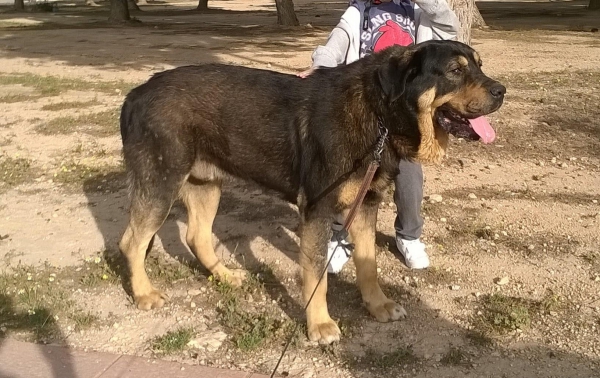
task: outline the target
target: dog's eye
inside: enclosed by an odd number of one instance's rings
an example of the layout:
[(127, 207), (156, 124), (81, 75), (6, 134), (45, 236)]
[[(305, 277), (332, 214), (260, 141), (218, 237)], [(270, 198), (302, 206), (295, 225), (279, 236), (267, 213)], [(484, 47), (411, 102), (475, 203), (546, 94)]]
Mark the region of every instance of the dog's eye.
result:
[(450, 70), (451, 73), (456, 74), (460, 74), (462, 71), (462, 67), (458, 66), (459, 67), (455, 67)]

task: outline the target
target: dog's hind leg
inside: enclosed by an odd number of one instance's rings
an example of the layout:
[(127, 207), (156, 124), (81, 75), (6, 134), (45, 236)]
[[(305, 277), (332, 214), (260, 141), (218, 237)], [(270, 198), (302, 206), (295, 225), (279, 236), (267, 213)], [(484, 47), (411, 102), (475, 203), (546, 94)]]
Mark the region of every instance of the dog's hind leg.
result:
[(406, 312), (402, 306), (387, 298), (381, 289), (378, 282), (377, 272), (375, 242), (378, 205), (379, 200), (366, 202), (362, 205), (355, 218), (350, 228), (349, 232), (355, 247), (352, 257), (356, 267), (357, 275), (357, 283), (361, 292), (364, 303), (371, 314), (380, 322), (387, 322), (391, 320), (397, 320), (406, 316)]
[(166, 295), (153, 287), (148, 277), (144, 266), (146, 254), (156, 233), (162, 225), (167, 217), (173, 202), (171, 198), (160, 196), (152, 196), (147, 193), (139, 194), (134, 191), (130, 212), (130, 221), (119, 244), (120, 249), (125, 256), (130, 274), (130, 284), (134, 300), (138, 308), (144, 310), (163, 307), (166, 299)]
[(214, 276), (221, 280), (226, 281), (235, 286), (241, 285), (246, 276), (246, 272), (242, 270), (236, 269), (231, 270), (224, 266), (215, 254), (212, 241), (212, 228), (214, 219), (218, 209), (221, 192), (221, 180), (195, 182), (197, 181), (191, 178), (183, 187), (181, 192), (181, 196), (187, 208), (188, 214), (188, 227), (186, 240), (190, 248), (202, 265), (208, 269)]
[(303, 217), (300, 233), (301, 247), (300, 263), (303, 274), (303, 298), (306, 303), (315, 290), (315, 293), (306, 311), (307, 320), (308, 336), (311, 341), (317, 341), (322, 344), (328, 344), (339, 340), (341, 332), (339, 328), (329, 315), (326, 298), (327, 288), (327, 274), (325, 274), (317, 288), (320, 276), (325, 268), (327, 244), (330, 237), (331, 220), (327, 217), (321, 217), (313, 216), (309, 213)]

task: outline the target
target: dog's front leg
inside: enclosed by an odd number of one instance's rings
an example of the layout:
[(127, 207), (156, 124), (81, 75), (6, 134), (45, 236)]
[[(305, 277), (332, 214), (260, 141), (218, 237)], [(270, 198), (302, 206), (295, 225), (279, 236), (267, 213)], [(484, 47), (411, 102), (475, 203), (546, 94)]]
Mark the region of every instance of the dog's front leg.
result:
[(349, 230), (352, 240), (355, 245), (355, 249), (352, 256), (356, 267), (357, 277), (357, 283), (360, 289), (364, 303), (369, 311), (378, 321), (383, 322), (393, 321), (407, 316), (406, 312), (402, 306), (387, 298), (380, 288), (378, 281), (377, 272), (375, 242), (378, 205), (379, 201), (373, 199), (364, 203), (358, 212)]
[(319, 217), (312, 214), (305, 214), (301, 227), (301, 248), (300, 263), (303, 273), (303, 297), (306, 304), (315, 290), (314, 295), (306, 311), (307, 320), (308, 336), (311, 341), (317, 341), (322, 344), (328, 344), (339, 340), (341, 332), (337, 325), (331, 318), (328, 312), (326, 299), (327, 285), (327, 274), (324, 275), (315, 292), (319, 279), (325, 268), (327, 244), (329, 237), (331, 225), (331, 220), (326, 217)]

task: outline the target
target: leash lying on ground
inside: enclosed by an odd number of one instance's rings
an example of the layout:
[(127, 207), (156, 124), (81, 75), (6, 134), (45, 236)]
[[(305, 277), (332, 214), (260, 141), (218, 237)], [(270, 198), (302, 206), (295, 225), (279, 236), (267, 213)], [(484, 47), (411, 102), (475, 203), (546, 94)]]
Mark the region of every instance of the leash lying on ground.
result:
[[(375, 145), (373, 153), (373, 158), (368, 167), (357, 195), (346, 218), (342, 229), (338, 231), (334, 231), (334, 237), (338, 242), (333, 252), (326, 263), (315, 287), (304, 308), (305, 313), (312, 300), (326, 272), (328, 267), (338, 248), (343, 244), (340, 242), (348, 237), (349, 229), (356, 216), (357, 213), (365, 198), (375, 174), (381, 163), (381, 157), (388, 134), (388, 130), (383, 124), (381, 119), (378, 119), (378, 138)], [(298, 329), (299, 322), (296, 323), (272, 372), (269, 378), (273, 378), (286, 352)], [(330, 186), (323, 192), (328, 194), (340, 184), (340, 179), (333, 184), (336, 186)], [(347, 178), (350, 174), (344, 174), (341, 178)], [(348, 173), (353, 173), (357, 168), (356, 163), (354, 169)], [(321, 198), (325, 196), (321, 194), (317, 198)]]

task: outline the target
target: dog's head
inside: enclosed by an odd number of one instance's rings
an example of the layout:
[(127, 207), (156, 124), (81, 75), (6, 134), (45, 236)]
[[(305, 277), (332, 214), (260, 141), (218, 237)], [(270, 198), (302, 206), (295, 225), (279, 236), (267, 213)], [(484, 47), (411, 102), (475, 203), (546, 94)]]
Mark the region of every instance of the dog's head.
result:
[(430, 41), (406, 48), (390, 48), (388, 60), (377, 70), (378, 80), (383, 92), (386, 106), (391, 107), (404, 106), (408, 106), (416, 111), (421, 139), (417, 159), (426, 162), (437, 162), (444, 156), (449, 134), (471, 140), (480, 140), (487, 144), (493, 141), (495, 133), (484, 116), (497, 110), (502, 105), (506, 88), (496, 81), (486, 76), (481, 70), (482, 62), (478, 53), (467, 45), (452, 41)]

